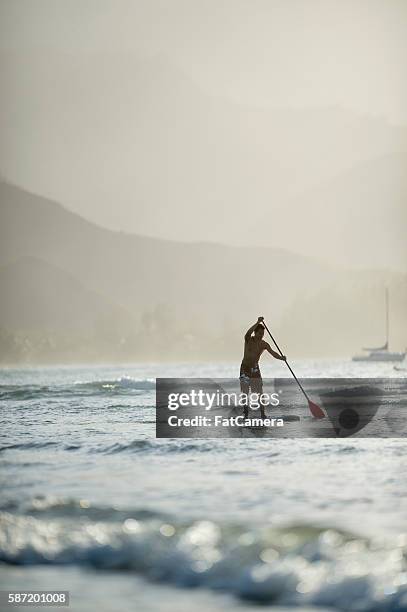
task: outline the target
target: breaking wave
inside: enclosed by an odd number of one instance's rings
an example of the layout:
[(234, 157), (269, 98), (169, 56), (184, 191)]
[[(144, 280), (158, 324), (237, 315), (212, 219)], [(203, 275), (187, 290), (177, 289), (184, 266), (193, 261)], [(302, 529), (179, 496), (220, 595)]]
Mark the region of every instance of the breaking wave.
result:
[(145, 509), (131, 511), (95, 506), (85, 500), (73, 500), (37, 498), (18, 507), (4, 507), (0, 515), (0, 562), (17, 565), (60, 564), (78, 565), (101, 569), (132, 571), (149, 579), (182, 587), (200, 587), (226, 591), (239, 598), (255, 602), (301, 606), (325, 606), (336, 610), (383, 611), (407, 610), (406, 539), (386, 545), (373, 542), (339, 530), (303, 525), (294, 525), (286, 528), (252, 527), (227, 522), (197, 521), (184, 521)]
[(136, 379), (129, 377), (121, 377), (121, 378), (109, 380), (85, 381), (77, 381), (69, 385), (54, 385), (50, 386), (44, 385), (0, 385), (0, 400), (27, 400), (54, 397), (73, 396), (124, 395), (135, 394), (142, 392), (151, 391), (155, 389), (155, 379)]
[(186, 453), (190, 451), (203, 452), (211, 452), (216, 451), (216, 446), (210, 441), (203, 441), (199, 440), (190, 442), (183, 440), (162, 441), (143, 439), (137, 439), (126, 443), (115, 443), (109, 446), (101, 448), (97, 451), (107, 454), (127, 453), (150, 452), (167, 454), (180, 453)]

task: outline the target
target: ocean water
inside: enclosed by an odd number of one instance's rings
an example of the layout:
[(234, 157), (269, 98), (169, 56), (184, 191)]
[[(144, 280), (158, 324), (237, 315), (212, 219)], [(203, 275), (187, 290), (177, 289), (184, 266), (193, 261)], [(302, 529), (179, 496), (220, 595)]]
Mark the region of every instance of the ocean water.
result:
[[(217, 440), (155, 439), (155, 377), (237, 377), (237, 367), (231, 364), (140, 364), (132, 366), (64, 367), (0, 370), (1, 431), (0, 436), (0, 588), (70, 590), (72, 610), (188, 612), (192, 610), (258, 610), (260, 605), (276, 609), (386, 611), (407, 610), (407, 445), (404, 439), (239, 439)], [(301, 362), (293, 364), (300, 377), (403, 377), (406, 373), (394, 371), (391, 364), (356, 364), (349, 361)], [(263, 368), (264, 377), (285, 375), (284, 364), (269, 362)]]

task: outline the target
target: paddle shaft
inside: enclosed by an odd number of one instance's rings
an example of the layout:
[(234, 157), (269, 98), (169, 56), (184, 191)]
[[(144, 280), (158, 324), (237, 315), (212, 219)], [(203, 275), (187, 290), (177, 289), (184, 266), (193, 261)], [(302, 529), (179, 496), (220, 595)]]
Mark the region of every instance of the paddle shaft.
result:
[[(285, 361), (286, 364), (291, 373), (308, 402), (310, 402), (309, 398), (303, 387), (292, 369), (288, 362), (289, 361)], [(270, 331), (263, 319), (262, 323), (270, 336), (280, 355), (283, 356), (283, 353), (280, 348)]]

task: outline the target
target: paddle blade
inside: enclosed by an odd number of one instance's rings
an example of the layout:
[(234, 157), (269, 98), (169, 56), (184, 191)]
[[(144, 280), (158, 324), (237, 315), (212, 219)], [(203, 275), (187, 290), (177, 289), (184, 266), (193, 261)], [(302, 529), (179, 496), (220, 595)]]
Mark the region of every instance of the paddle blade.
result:
[(325, 413), (323, 411), (318, 405), (313, 402), (309, 400), (308, 401), (310, 411), (314, 418), (316, 418), (320, 419), (325, 417)]

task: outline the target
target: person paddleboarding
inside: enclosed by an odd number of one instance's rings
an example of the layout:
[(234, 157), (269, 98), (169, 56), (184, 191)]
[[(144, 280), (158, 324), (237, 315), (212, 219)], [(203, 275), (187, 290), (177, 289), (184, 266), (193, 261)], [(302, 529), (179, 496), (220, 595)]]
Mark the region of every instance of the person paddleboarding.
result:
[[(240, 369), (240, 391), (248, 396), (250, 392), (261, 394), (263, 391), (262, 379), (258, 361), (265, 350), (276, 359), (286, 361), (286, 356), (280, 354), (274, 351), (271, 347), (263, 338), (265, 329), (263, 323), (264, 317), (258, 317), (257, 322), (248, 329), (244, 337), (244, 354)], [(244, 416), (248, 418), (248, 404), (244, 408)], [(261, 418), (266, 418), (264, 410), (264, 406), (261, 406)]]

